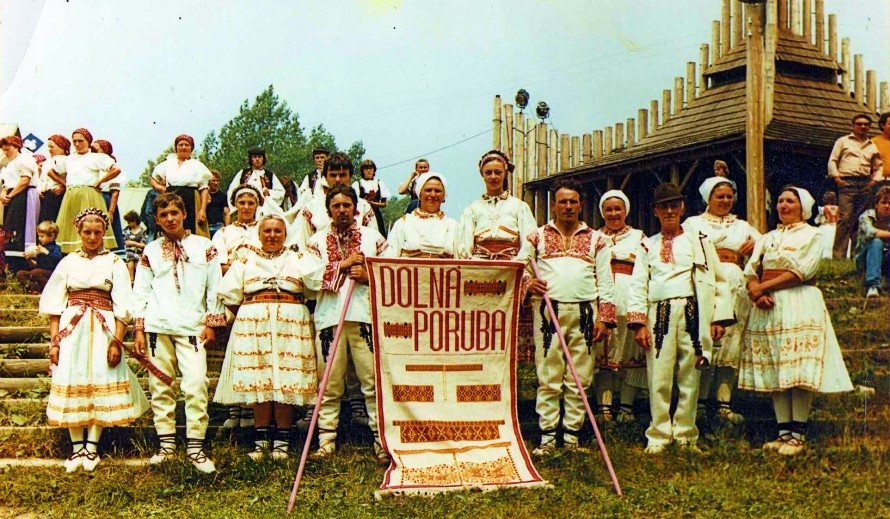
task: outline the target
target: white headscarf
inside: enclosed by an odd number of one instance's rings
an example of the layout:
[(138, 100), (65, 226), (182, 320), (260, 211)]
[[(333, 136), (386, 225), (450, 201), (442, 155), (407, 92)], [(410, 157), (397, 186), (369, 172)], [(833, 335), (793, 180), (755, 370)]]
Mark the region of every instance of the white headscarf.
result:
[(601, 216), (603, 213), (603, 206), (605, 201), (611, 198), (617, 198), (623, 201), (625, 208), (626, 212), (630, 213), (630, 203), (628, 197), (620, 190), (609, 190), (601, 196), (599, 203), (599, 208)]
[(799, 187), (791, 187), (788, 189), (792, 189), (797, 193), (801, 203), (802, 211), (802, 220), (805, 221), (809, 220), (812, 216), (812, 208), (815, 203), (815, 200), (807, 190)]
[(737, 186), (734, 181), (726, 177), (716, 176), (707, 179), (702, 183), (699, 189), (699, 192), (705, 204), (707, 205), (712, 192), (715, 187), (720, 184), (725, 183), (729, 184), (732, 188), (735, 198), (735, 194), (737, 191)]
[(443, 195), (443, 202), (444, 200), (444, 195), (447, 194), (447, 183), (445, 177), (441, 174), (433, 171), (429, 171), (418, 176), (415, 183), (415, 194), (419, 200), (421, 191), (425, 183), (432, 178), (438, 179), (442, 184), (445, 191)]

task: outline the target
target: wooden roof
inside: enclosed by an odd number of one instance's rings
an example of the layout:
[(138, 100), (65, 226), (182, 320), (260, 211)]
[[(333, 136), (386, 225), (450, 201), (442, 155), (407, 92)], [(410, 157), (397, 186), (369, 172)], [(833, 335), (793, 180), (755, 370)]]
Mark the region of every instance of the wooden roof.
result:
[[(746, 61), (746, 47), (743, 41), (706, 70), (705, 75), (712, 78), (719, 77), (724, 80), (704, 92), (679, 113), (630, 148), (616, 150), (597, 161), (568, 170), (563, 173), (573, 176), (595, 175), (601, 177), (620, 169), (621, 173), (649, 169), (672, 160), (686, 160), (707, 154), (714, 154), (727, 145), (744, 147), (746, 124), (746, 89), (744, 69)], [(774, 86), (773, 117), (765, 131), (765, 141), (779, 144), (799, 146), (815, 154), (831, 148), (838, 137), (850, 132), (852, 116), (865, 110), (836, 83), (836, 74), (843, 68), (803, 38), (786, 31), (780, 31), (776, 52), (776, 74)], [(532, 186), (538, 183), (546, 184), (554, 178), (549, 176), (527, 182)]]

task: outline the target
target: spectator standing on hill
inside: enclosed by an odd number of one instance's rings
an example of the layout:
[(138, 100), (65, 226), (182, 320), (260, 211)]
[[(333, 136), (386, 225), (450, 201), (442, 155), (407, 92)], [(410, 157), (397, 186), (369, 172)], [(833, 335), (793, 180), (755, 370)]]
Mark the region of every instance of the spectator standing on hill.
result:
[(877, 145), (867, 137), (873, 119), (867, 114), (858, 114), (853, 119), (852, 133), (837, 139), (828, 162), (828, 176), (836, 183), (838, 190), (839, 215), (833, 248), (833, 255), (835, 259), (845, 258), (849, 244), (855, 234), (858, 218), (872, 203), (872, 191), (875, 185), (883, 179), (883, 162)]
[(859, 218), (859, 234), (854, 256), (858, 267), (865, 272), (865, 279), (866, 297), (880, 296), (881, 278), (881, 265), (888, 250), (888, 244), (890, 244), (890, 186), (884, 186), (877, 191), (873, 208), (865, 211)]
[(209, 232), (212, 239), (216, 231), (230, 224), (230, 211), (226, 194), (219, 190), (220, 180), (220, 173), (216, 170), (211, 170), (211, 177), (208, 182), (209, 194), (210, 198), (207, 207), (207, 215), (209, 227)]

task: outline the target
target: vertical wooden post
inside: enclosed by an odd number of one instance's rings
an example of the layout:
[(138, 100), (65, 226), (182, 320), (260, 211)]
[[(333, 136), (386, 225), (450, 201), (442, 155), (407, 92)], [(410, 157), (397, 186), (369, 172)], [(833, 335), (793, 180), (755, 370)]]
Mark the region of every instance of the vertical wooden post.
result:
[(841, 64), (844, 71), (842, 77), (842, 88), (846, 95), (849, 95), (851, 88), (851, 76), (853, 71), (852, 69), (850, 55), (850, 38), (843, 38), (841, 41)]
[(687, 62), (686, 81), (686, 106), (688, 107), (696, 97), (696, 90), (695, 86), (696, 80), (696, 62)]
[(838, 51), (837, 44), (838, 40), (837, 21), (837, 14), (828, 14), (828, 54), (836, 63), (838, 60)]
[(567, 171), (571, 166), (571, 159), (570, 136), (564, 133), (559, 136), (559, 155), (558, 153), (559, 162), (558, 167), (560, 172)]
[(614, 148), (616, 151), (621, 150), (625, 148), (625, 144), (624, 123), (619, 122), (615, 124), (614, 129), (615, 134), (614, 139)]
[(812, 43), (812, 0), (803, 0), (802, 13), (802, 24), (803, 36), (808, 43)]
[(720, 39), (721, 30), (720, 26), (720, 22), (715, 20), (716, 21), (712, 21), (712, 29), (711, 52), (711, 62), (716, 63), (721, 56)]
[(683, 102), (684, 96), (683, 92), (684, 88), (684, 81), (682, 77), (675, 77), (674, 82), (674, 99), (672, 107), (672, 115), (675, 115), (681, 112), (683, 108)]
[(549, 215), (548, 205), (549, 199), (548, 192), (545, 188), (536, 189), (535, 214), (537, 225), (540, 227), (547, 223)]
[(549, 133), (547, 152), (548, 161), (547, 162), (548, 175), (552, 175), (557, 173), (559, 168), (559, 154), (560, 150), (559, 143), (559, 134), (555, 129), (551, 129)]
[[(515, 140), (513, 160), (516, 166), (516, 172), (514, 176), (514, 185), (512, 193), (518, 198), (524, 198), (524, 185), (527, 174), (526, 169), (527, 165), (526, 161), (525, 142), (524, 135), (521, 134), (524, 130), (524, 116), (521, 112), (515, 114), (515, 129), (519, 130), (520, 135)], [(513, 135), (514, 131), (509, 129), (510, 125), (514, 123), (511, 119), (508, 126), (509, 135)], [(508, 113), (512, 113), (512, 108)]]
[[(503, 150), (511, 159), (515, 164), (517, 159), (514, 152), (513, 125), (513, 106), (510, 104), (504, 104), (503, 109), (504, 121)], [(515, 194), (516, 192), (515, 187), (517, 183), (517, 177), (521, 176), (521, 172), (518, 172), (519, 168), (516, 168), (512, 174), (508, 174), (508, 191)]]
[[(523, 142), (525, 166), (524, 182), (532, 181), (534, 177), (535, 160), (533, 156), (535, 148), (532, 144), (535, 137), (536, 130), (534, 126), (533, 119), (530, 117), (523, 120)], [(535, 201), (534, 190), (529, 188), (523, 188), (522, 195), (523, 199), (533, 212), (535, 209)], [(523, 117), (520, 113), (517, 116), (518, 120)]]
[(732, 46), (733, 48), (739, 45), (742, 41), (742, 27), (744, 15), (743, 14), (743, 3), (739, 0), (734, 0), (733, 4), (732, 27)]
[[(751, 225), (762, 232), (766, 232), (765, 207), (764, 203), (765, 195), (763, 141), (765, 126), (763, 114), (764, 110), (763, 99), (764, 95), (763, 80), (764, 50), (764, 29), (765, 9), (763, 4), (751, 4), (748, 9), (746, 76), (747, 117), (746, 122), (746, 169), (747, 219)], [(779, 0), (780, 7), (783, 1)]]
[(825, 25), (824, 4), (824, 0), (815, 0), (815, 44), (819, 51), (823, 53), (826, 53), (825, 36)]
[(593, 133), (593, 161), (599, 161), (603, 158), (604, 154), (604, 134), (602, 130), (594, 130)]
[(545, 123), (541, 122), (537, 124), (535, 133), (536, 151), (536, 158), (537, 166), (536, 178), (540, 179), (547, 176), (548, 149), (547, 134), (547, 127)]
[(700, 47), (700, 63), (699, 90), (699, 95), (706, 91), (708, 87), (707, 83), (706, 70), (709, 66), (709, 48), (708, 44), (702, 44)]
[(877, 82), (876, 73), (873, 69), (866, 72), (866, 103), (869, 115), (874, 115), (877, 110)]
[(880, 83), (880, 113), (884, 113), (890, 111), (890, 88), (888, 88), (888, 81), (884, 81)]
[(662, 119), (664, 125), (670, 120), (671, 116), (671, 91), (672, 90), (668, 89), (663, 90), (662, 105)]
[(585, 194), (582, 203), (582, 217), (587, 224), (595, 229), (600, 228), (603, 224), (601, 219), (597, 211), (597, 205), (596, 192), (593, 186), (584, 185)]
[(650, 112), (650, 133), (655, 133), (660, 125), (659, 118), (659, 104), (658, 100), (651, 100), (649, 114)]
[(628, 118), (626, 122), (626, 147), (630, 148), (634, 146), (636, 142), (636, 137), (635, 133), (636, 129), (636, 121), (632, 118)]
[(605, 127), (604, 132), (604, 156), (612, 155), (611, 154), (614, 148), (613, 143), (613, 127)]
[(865, 81), (863, 59), (862, 54), (856, 54), (854, 57), (854, 75), (853, 79), (854, 83), (854, 98), (858, 104), (864, 104), (864, 87)]
[(765, 9), (764, 52), (763, 74), (764, 92), (764, 119), (763, 124), (764, 128), (770, 124), (773, 115), (774, 101), (774, 93), (776, 69), (776, 53), (778, 41), (778, 23), (776, 10), (777, 6), (776, 0), (767, 0)]
[(678, 186), (679, 186), (681, 181), (680, 178), (680, 173), (679, 166), (676, 162), (672, 162), (670, 168), (670, 182)]
[(493, 120), (492, 118), (493, 131), (492, 135), (493, 149), (500, 150), (502, 151), (501, 134), (502, 125), (501, 114), (501, 99), (500, 95), (496, 95), (493, 104)]
[(778, 0), (777, 6), (777, 10), (778, 30), (781, 31), (788, 29), (788, 0)]
[(731, 39), (731, 32), (732, 28), (731, 21), (731, 0), (722, 0), (721, 13), (721, 46), (722, 50), (721, 55), (725, 55), (729, 53), (732, 46)]
[(582, 163), (586, 165), (591, 164), (592, 160), (592, 135), (589, 133), (587, 133), (582, 136), (582, 148), (581, 159)]
[(790, 0), (790, 28), (792, 33), (796, 35), (800, 35), (802, 31), (801, 30), (801, 15), (800, 0)]
[(580, 136), (571, 136), (571, 162), (570, 167), (574, 168), (581, 165), (581, 140)]
[(647, 137), (649, 128), (648, 127), (648, 111), (643, 108), (638, 109), (638, 114), (637, 118), (638, 122), (638, 131), (637, 131), (639, 140), (643, 140)]

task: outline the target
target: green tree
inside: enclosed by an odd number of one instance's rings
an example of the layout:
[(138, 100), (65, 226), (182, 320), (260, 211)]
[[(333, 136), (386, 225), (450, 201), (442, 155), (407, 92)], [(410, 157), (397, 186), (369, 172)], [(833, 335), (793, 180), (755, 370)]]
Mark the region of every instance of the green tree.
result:
[(410, 197), (406, 196), (393, 196), (387, 200), (387, 204), (383, 211), (386, 228), (390, 229), (395, 221), (405, 214), (405, 211), (410, 201)]
[(146, 166), (141, 173), (138, 179), (132, 179), (128, 181), (126, 185), (129, 187), (146, 187), (150, 186), (149, 179), (155, 167), (160, 163), (164, 161), (169, 154), (174, 153), (173, 145), (169, 146), (163, 151), (153, 160), (149, 160)]

